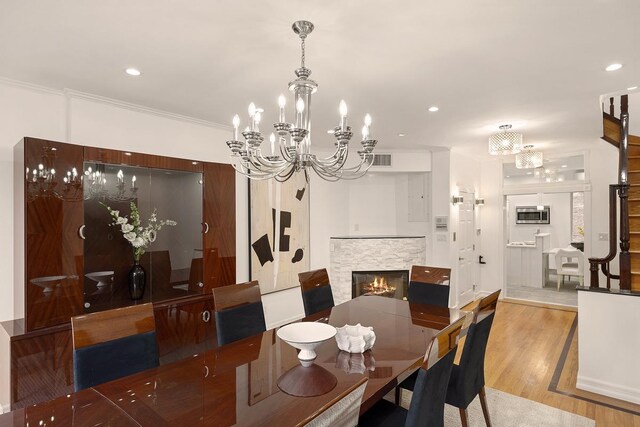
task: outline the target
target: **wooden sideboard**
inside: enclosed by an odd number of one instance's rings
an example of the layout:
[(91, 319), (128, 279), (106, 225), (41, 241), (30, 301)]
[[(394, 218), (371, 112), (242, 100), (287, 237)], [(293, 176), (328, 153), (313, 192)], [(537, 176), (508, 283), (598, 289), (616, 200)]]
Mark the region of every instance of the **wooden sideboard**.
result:
[[(162, 364), (215, 347), (215, 327), (212, 319), (212, 288), (236, 283), (236, 251), (235, 172), (230, 165), (84, 146), (33, 138), (24, 138), (14, 148), (15, 283), (16, 308), (24, 303), (24, 318), (2, 323), (9, 348), (11, 371), (10, 389), (12, 410), (71, 392), (73, 387), (72, 346), (69, 321), (72, 316), (144, 302), (153, 302)], [(87, 196), (85, 167), (90, 164), (113, 169), (151, 170), (158, 175), (194, 175), (198, 180), (195, 194), (201, 194), (196, 208), (184, 203), (178, 208), (189, 211), (194, 223), (189, 225), (195, 236), (189, 247), (192, 254), (183, 255), (190, 267), (164, 271), (169, 250), (144, 254), (141, 262), (149, 272), (146, 294), (141, 302), (132, 301), (128, 296), (124, 278), (132, 260), (131, 249), (118, 231), (106, 233), (109, 228), (105, 208)], [(108, 287), (101, 288), (87, 278), (87, 273), (111, 269), (114, 277)], [(127, 209), (130, 202), (111, 199), (109, 203), (120, 209)], [(90, 221), (95, 211), (107, 219)], [(161, 278), (172, 286), (162, 288), (158, 284)], [(181, 192), (173, 188), (173, 195)]]
[[(10, 345), (10, 404), (12, 410), (25, 407), (73, 392), (73, 372), (71, 327), (69, 322), (55, 326), (26, 332), (24, 319), (10, 321), (1, 323)], [(213, 296), (208, 294), (154, 304), (156, 328), (161, 365), (169, 363), (207, 351), (217, 347), (215, 324), (213, 317)]]

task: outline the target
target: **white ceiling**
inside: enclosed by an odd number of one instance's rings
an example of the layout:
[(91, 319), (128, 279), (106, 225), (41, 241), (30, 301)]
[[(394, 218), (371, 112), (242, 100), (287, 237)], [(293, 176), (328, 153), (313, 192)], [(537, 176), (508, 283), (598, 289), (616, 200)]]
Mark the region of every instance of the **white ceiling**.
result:
[[(274, 122), (278, 95), (285, 90), (299, 64), (299, 42), (289, 27), (295, 19), (309, 19), (317, 26), (307, 43), (307, 63), (320, 87), (313, 100), (314, 144), (332, 142), (325, 130), (338, 124), (338, 102), (342, 97), (348, 102), (351, 122), (359, 129), (365, 112), (374, 117), (373, 131), (381, 149), (435, 146), (462, 146), (471, 153), (486, 153), (486, 138), (503, 123), (510, 123), (525, 136), (525, 141), (545, 150), (572, 149), (601, 136), (599, 96), (640, 84), (640, 0), (478, 0), (463, 2), (425, 0), (415, 1), (234, 1), (188, 0), (84, 1), (0, 0), (0, 76), (62, 89), (69, 88), (228, 125), (236, 111), (244, 120), (250, 100), (266, 110), (264, 123)], [(603, 68), (614, 61), (626, 64), (622, 70), (608, 74)], [(132, 65), (143, 71), (142, 77), (131, 78), (122, 71)], [(440, 112), (428, 113), (429, 105), (439, 105)]]

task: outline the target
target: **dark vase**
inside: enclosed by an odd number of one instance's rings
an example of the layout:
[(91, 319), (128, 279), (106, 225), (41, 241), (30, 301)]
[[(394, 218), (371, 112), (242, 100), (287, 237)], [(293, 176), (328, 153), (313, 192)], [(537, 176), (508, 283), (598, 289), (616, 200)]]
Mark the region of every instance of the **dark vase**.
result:
[(140, 264), (139, 260), (134, 260), (134, 265), (129, 273), (129, 288), (130, 298), (133, 300), (138, 300), (142, 298), (144, 294), (145, 289), (146, 277), (146, 273), (144, 269)]

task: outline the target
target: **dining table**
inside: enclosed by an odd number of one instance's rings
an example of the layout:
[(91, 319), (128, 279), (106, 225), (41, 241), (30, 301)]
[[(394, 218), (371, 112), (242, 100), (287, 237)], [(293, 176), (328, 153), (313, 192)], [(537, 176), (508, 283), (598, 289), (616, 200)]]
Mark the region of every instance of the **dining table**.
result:
[(294, 369), (301, 385), (314, 380), (313, 376), (300, 366), (296, 350), (277, 336), (277, 328), (164, 365), (21, 409), (0, 415), (0, 427), (73, 426), (184, 426), (210, 425), (215, 426), (297, 426), (307, 424), (366, 381), (359, 413), (363, 413), (422, 365), (429, 340), (439, 331), (455, 321), (464, 314), (461, 310), (378, 296), (362, 296), (304, 318), (299, 321), (323, 322), (336, 327), (359, 324), (373, 328), (376, 338), (373, 348), (363, 353), (352, 354), (339, 350), (334, 338), (322, 343), (316, 350), (315, 364), (337, 379), (334, 389), (319, 396), (300, 397), (288, 394), (279, 389), (277, 380)]

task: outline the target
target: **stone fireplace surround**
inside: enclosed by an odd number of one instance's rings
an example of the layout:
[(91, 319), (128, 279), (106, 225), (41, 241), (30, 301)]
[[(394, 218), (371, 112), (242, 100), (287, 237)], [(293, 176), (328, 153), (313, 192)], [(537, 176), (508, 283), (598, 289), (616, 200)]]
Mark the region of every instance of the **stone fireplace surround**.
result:
[(330, 268), (329, 272), (334, 299), (337, 305), (351, 299), (352, 291), (352, 271), (389, 270), (410, 270), (412, 265), (424, 265), (426, 261), (426, 236), (347, 236), (347, 237), (330, 237)]

